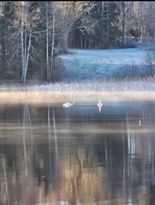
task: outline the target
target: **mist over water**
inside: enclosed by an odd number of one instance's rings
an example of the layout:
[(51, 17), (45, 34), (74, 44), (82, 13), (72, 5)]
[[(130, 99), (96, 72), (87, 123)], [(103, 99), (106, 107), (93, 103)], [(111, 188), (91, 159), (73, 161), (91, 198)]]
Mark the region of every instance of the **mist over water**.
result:
[(100, 113), (95, 104), (78, 104), (69, 108), (65, 108), (58, 106), (53, 107), (47, 106), (31, 106), (26, 104), (10, 106), (0, 106), (0, 204), (7, 205), (17, 205), (15, 204), (26, 205), (64, 204), (73, 205), (97, 205), (101, 204), (116, 205), (126, 204), (139, 205), (153, 205), (155, 201), (154, 193), (155, 189), (155, 102), (121, 103), (110, 103), (104, 103)]

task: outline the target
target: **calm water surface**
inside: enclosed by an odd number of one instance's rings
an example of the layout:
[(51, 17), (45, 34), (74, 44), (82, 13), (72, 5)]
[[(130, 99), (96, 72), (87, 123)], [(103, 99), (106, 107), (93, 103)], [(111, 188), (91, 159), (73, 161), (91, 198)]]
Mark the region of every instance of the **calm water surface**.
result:
[(95, 105), (76, 105), (70, 108), (56, 107), (33, 107), (29, 105), (21, 105), (9, 107), (5, 106), (0, 106), (0, 204), (5, 205), (105, 205), (151, 205), (155, 204), (155, 103), (151, 102), (144, 102), (140, 103), (105, 103), (100, 113)]

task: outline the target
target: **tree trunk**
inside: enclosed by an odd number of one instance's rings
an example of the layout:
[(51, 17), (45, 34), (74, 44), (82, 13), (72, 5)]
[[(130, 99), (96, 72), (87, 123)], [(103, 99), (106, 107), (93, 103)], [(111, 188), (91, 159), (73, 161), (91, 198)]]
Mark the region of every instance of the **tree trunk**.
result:
[(47, 80), (50, 81), (51, 80), (50, 76), (51, 78), (49, 63), (49, 23), (48, 8), (48, 2), (46, 2), (46, 31), (47, 29), (46, 34), (46, 59), (47, 73)]
[(21, 53), (22, 67), (22, 74), (21, 78), (23, 81), (24, 67), (24, 24), (23, 9), (23, 5), (22, 3), (21, 14)]
[(1, 40), (2, 40), (1, 45), (2, 59), (2, 65), (4, 72), (6, 69), (6, 50), (5, 41), (5, 37), (3, 36)]
[(110, 40), (110, 25), (109, 12), (109, 4), (107, 4), (107, 43), (109, 48)]
[(68, 47), (68, 36), (69, 32), (67, 32), (63, 34), (63, 48), (65, 52), (67, 51)]
[[(7, 20), (6, 21), (5, 16), (2, 16), (0, 15), (0, 57), (1, 55), (0, 61), (1, 61), (0, 63), (2, 67), (1, 68), (1, 73), (3, 73), (4, 74), (6, 70), (6, 46), (7, 32), (5, 24)], [(2, 12), (3, 14), (3, 9), (4, 9), (3, 7), (5, 3), (6, 2), (1, 2), (1, 11), (0, 13)]]
[(143, 26), (142, 25), (140, 31), (141, 29), (141, 37), (140, 38), (142, 42), (144, 39), (143, 35), (144, 37), (143, 33), (144, 34), (143, 30)]
[[(28, 32), (26, 27), (26, 23), (24, 23), (24, 19), (27, 17), (24, 15), (24, 8), (25, 10), (24, 5), (25, 3), (22, 2), (21, 9), (21, 52), (22, 68), (22, 72), (21, 79), (24, 84), (26, 81), (28, 66), (30, 53), (31, 43), (31, 32), (27, 33)], [(27, 41), (28, 38), (28, 43)]]
[(26, 65), (26, 61), (27, 51), (27, 32), (25, 27), (24, 32), (24, 61)]
[(126, 8), (126, 3), (124, 2), (122, 2), (122, 8), (123, 16), (122, 23), (123, 37), (122, 41), (124, 42), (122, 42), (123, 44), (124, 49), (126, 46), (126, 10), (125, 12)]
[(83, 36), (81, 32), (80, 34), (80, 47), (82, 50), (83, 46)]
[[(28, 66), (29, 58), (30, 54), (31, 42), (31, 32), (29, 35), (29, 39), (28, 48), (26, 47), (25, 49), (27, 50), (26, 57), (25, 55), (26, 63), (25, 61), (24, 72), (23, 80), (24, 84), (26, 81)], [(26, 49), (26, 48), (27, 48), (28, 49)]]
[(86, 50), (86, 34), (84, 37), (84, 47)]
[(101, 4), (101, 10), (102, 20), (102, 24), (103, 22), (104, 10), (104, 1), (102, 1)]
[(52, 41), (51, 56), (51, 72), (53, 68), (53, 63), (54, 49), (55, 34), (55, 13), (54, 2), (52, 2), (52, 11), (53, 9), (52, 18)]

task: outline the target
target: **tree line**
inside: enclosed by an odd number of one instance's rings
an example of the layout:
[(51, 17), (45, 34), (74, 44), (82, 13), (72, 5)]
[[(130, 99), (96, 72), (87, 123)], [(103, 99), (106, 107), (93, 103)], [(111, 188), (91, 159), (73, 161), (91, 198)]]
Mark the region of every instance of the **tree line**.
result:
[(138, 39), (143, 41), (146, 38), (153, 38), (155, 33), (154, 28), (155, 2), (149, 1), (145, 2), (139, 1), (0, 1), (0, 75), (1, 79), (7, 79), (19, 81), (25, 83), (27, 79), (34, 79), (50, 81), (54, 81), (55, 63), (55, 58), (58, 54), (67, 52), (68, 48), (92, 49), (97, 48), (102, 49), (106, 48), (129, 47), (129, 39)]

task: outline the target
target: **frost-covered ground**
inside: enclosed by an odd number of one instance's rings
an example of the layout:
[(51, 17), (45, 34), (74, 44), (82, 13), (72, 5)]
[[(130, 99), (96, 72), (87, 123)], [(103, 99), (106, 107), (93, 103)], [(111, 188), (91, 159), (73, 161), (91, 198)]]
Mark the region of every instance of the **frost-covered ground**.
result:
[(62, 55), (59, 57), (62, 61), (64, 68), (64, 72), (62, 78), (65, 81), (71, 80), (72, 81), (90, 79), (99, 79), (104, 78), (109, 79), (113, 78), (117, 75), (120, 70), (124, 69), (128, 66), (136, 66), (138, 75), (142, 75), (148, 72), (148, 70), (145, 65), (146, 51), (144, 48), (130, 48), (128, 49), (117, 49), (95, 50), (91, 50), (71, 49), (69, 50), (71, 54)]

